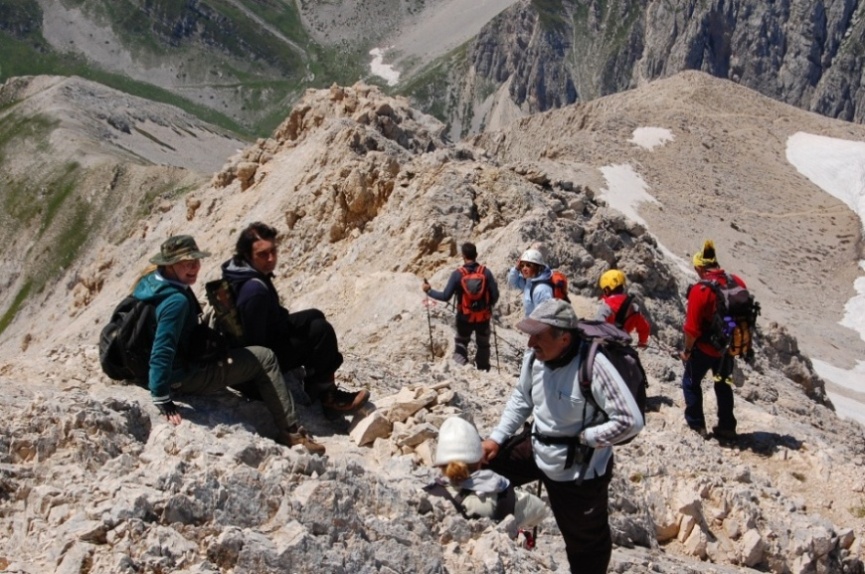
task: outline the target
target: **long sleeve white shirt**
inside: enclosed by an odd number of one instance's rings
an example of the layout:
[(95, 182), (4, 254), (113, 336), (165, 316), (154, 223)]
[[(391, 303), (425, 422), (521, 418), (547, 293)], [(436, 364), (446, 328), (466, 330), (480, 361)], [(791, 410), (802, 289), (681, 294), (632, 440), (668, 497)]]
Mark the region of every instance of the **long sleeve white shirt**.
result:
[[(568, 444), (544, 444), (533, 437), (532, 443), (536, 465), (551, 479), (557, 481), (571, 481), (580, 478), (589, 479), (604, 475), (612, 454), (612, 445), (637, 434), (643, 428), (643, 417), (636, 402), (618, 372), (602, 354), (598, 353), (594, 361), (591, 391), (599, 408), (607, 413), (608, 419), (593, 426), (584, 425), (583, 415), (586, 402), (578, 383), (579, 355), (569, 363), (556, 369), (551, 369), (539, 360), (532, 360), (532, 353), (527, 353), (522, 366), (520, 377), (497, 426), (489, 437), (500, 445), (519, 430), (530, 415), (534, 415), (533, 432), (554, 437), (574, 437), (582, 432), (586, 444), (595, 449), (588, 465), (575, 464), (565, 469)], [(588, 421), (603, 420), (590, 401), (585, 409)]]

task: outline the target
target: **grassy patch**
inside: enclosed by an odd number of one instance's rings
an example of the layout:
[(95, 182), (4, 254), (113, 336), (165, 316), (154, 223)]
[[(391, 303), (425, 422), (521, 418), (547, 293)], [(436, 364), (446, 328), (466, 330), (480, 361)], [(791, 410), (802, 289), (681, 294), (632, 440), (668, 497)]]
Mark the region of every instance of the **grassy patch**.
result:
[(409, 81), (399, 87), (398, 93), (411, 98), (416, 106), (443, 122), (447, 123), (449, 114), (452, 104), (449, 100), (450, 91), (449, 87), (451, 74), (458, 77), (463, 77), (460, 71), (467, 66), (468, 43), (460, 46), (448, 54), (432, 62), (421, 71), (413, 76)]
[(234, 120), (209, 108), (194, 103), (159, 87), (131, 79), (121, 75), (105, 72), (91, 67), (80, 57), (69, 54), (58, 54), (48, 51), (40, 51), (37, 45), (0, 34), (0, 82), (4, 82), (11, 77), (29, 75), (44, 75), (77, 76), (94, 81), (120, 91), (150, 100), (173, 105), (203, 120), (241, 136), (252, 136), (249, 130)]
[(532, 0), (531, 4), (537, 13), (541, 27), (545, 30), (558, 32), (566, 30), (570, 24), (569, 19), (565, 16), (564, 3), (562, 0)]
[(0, 334), (2, 334), (14, 318), (23, 303), (28, 297), (32, 287), (32, 281), (27, 281), (18, 292), (9, 308), (6, 311), (0, 318)]
[(850, 508), (850, 513), (855, 517), (860, 519), (865, 518), (865, 505), (860, 500), (860, 504), (857, 505)]
[(60, 175), (54, 181), (50, 182), (44, 188), (42, 194), (45, 195), (45, 206), (42, 212), (42, 219), (40, 225), (40, 231), (38, 237), (42, 237), (54, 221), (64, 203), (76, 189), (78, 172), (80, 167), (78, 163), (73, 162), (66, 165)]

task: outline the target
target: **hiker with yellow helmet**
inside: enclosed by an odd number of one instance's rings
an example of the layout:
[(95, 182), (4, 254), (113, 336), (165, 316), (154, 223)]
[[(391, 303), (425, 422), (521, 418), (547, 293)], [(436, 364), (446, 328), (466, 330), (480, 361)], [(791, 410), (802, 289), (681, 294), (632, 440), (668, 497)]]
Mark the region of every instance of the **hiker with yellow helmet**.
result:
[(599, 286), (602, 290), (601, 305), (596, 315), (596, 320), (603, 321), (614, 324), (628, 333), (638, 332), (638, 347), (643, 347), (647, 345), (651, 330), (650, 325), (633, 296), (625, 293), (626, 275), (619, 269), (610, 269), (602, 274), (599, 281)]
[(732, 375), (735, 358), (725, 351), (716, 349), (709, 339), (710, 330), (714, 315), (717, 295), (712, 282), (726, 287), (731, 280), (745, 289), (745, 282), (736, 275), (726, 273), (719, 265), (713, 240), (706, 240), (701, 250), (693, 256), (693, 266), (701, 281), (688, 289), (686, 318), (683, 326), (684, 336), (684, 349), (679, 355), (685, 365), (682, 386), (685, 402), (685, 420), (689, 427), (703, 437), (707, 437), (701, 382), (710, 368), (714, 376), (714, 387), (718, 409), (718, 425), (712, 428), (715, 437), (726, 440), (733, 440), (737, 437), (736, 432), (737, 421), (734, 415), (734, 399), (732, 387)]
[(522, 253), (516, 265), (508, 270), (507, 283), (510, 288), (523, 290), (523, 303), (526, 316), (530, 315), (534, 308), (542, 302), (553, 298), (552, 271), (546, 264), (540, 251), (535, 248), (530, 248)]

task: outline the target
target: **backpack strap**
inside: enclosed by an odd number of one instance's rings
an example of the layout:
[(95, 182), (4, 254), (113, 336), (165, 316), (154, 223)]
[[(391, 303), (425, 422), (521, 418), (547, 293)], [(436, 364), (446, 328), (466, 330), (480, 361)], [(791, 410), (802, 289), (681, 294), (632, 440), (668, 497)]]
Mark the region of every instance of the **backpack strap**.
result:
[(554, 295), (554, 285), (551, 277), (549, 278), (536, 281), (530, 281), (530, 297), (534, 296), (533, 295), (534, 288), (539, 284), (544, 284), (549, 285)]
[[(541, 443), (547, 445), (564, 445), (568, 446), (564, 468), (569, 469), (576, 461), (577, 448), (581, 448), (581, 464), (587, 464), (593, 454), (594, 448), (589, 447), (580, 443), (579, 436), (579, 432), (586, 428), (586, 405), (591, 401), (596, 411), (604, 412), (599, 408), (591, 392), (591, 377), (589, 377), (588, 387), (589, 389), (588, 395), (583, 385), (583, 376), (579, 373), (579, 383), (583, 396), (587, 399), (584, 403), (583, 410), (583, 426), (575, 436), (552, 436), (532, 431), (531, 435)], [(530, 357), (529, 369), (530, 373), (535, 360), (534, 352)], [(582, 372), (582, 366), (585, 362), (581, 356), (581, 361), (580, 372)]]
[(448, 499), (456, 509), (465, 519), (470, 520), (471, 518), (467, 513), (466, 509), (463, 502), (468, 495), (472, 493), (472, 491), (464, 488), (460, 490), (456, 497), (452, 495), (445, 485), (437, 481), (424, 487), (425, 491), (435, 496), (440, 496)]
[(624, 325), (630, 314), (629, 312), (634, 298), (633, 296), (629, 294), (625, 298), (615, 316), (615, 325), (622, 329)]

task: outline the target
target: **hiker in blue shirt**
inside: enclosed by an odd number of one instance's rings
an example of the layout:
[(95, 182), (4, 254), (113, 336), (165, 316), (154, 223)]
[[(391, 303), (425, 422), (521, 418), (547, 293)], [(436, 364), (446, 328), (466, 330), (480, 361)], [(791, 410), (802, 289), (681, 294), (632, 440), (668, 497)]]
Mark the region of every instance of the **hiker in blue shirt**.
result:
[(293, 402), (280, 373), (276, 359), (270, 350), (255, 346), (226, 351), (224, 360), (201, 362), (192, 359), (190, 353), (201, 308), (190, 287), (196, 282), (201, 266), (201, 259), (211, 255), (199, 249), (194, 239), (187, 235), (172, 236), (162, 244), (160, 253), (150, 259), (157, 269), (144, 275), (136, 284), (133, 295), (137, 299), (152, 303), (155, 307), (156, 329), (150, 357), (149, 386), (153, 403), (171, 425), (179, 425), (183, 419), (172, 397), (172, 393), (191, 394), (207, 394), (220, 391), (229, 386), (250, 382), (255, 385), (272, 414), (278, 430), (276, 441), (287, 446), (300, 445), (313, 454), (324, 454), (324, 446), (314, 442), (305, 430), (298, 426)]
[(283, 372), (303, 366), (305, 371), (304, 388), (311, 399), (320, 401), (323, 408), (329, 411), (346, 412), (356, 410), (369, 400), (370, 392), (365, 389), (352, 392), (339, 389), (335, 382), (335, 373), (342, 364), (343, 357), (339, 350), (335, 330), (320, 310), (312, 309), (290, 312), (280, 304), (280, 299), (272, 280), (277, 263), (277, 230), (259, 221), (246, 226), (238, 238), (234, 256), (222, 265), (223, 277), (232, 284), (243, 329), (244, 344), (259, 345), (273, 350)]
[(507, 277), (507, 283), (510, 288), (523, 290), (523, 301), (525, 316), (529, 316), (536, 306), (546, 300), (553, 298), (553, 288), (551, 283), (552, 275), (552, 270), (544, 261), (541, 252), (536, 249), (530, 248), (521, 255), (515, 267), (510, 268)]

